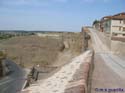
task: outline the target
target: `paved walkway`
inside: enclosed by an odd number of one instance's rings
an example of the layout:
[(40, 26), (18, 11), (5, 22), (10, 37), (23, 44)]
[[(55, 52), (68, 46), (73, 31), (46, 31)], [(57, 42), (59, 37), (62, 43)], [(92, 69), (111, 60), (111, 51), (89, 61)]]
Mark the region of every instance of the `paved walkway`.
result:
[[(101, 57), (101, 56), (97, 54), (95, 55), (94, 66), (94, 70), (92, 80), (91, 93), (121, 93), (125, 93), (125, 78), (122, 78), (109, 67)], [(122, 92), (121, 88), (122, 89), (124, 89), (124, 92)], [(107, 92), (109, 91), (116, 91), (114, 92)], [(120, 87), (121, 89), (119, 89)]]
[[(91, 93), (121, 93), (125, 93), (125, 61), (121, 58), (117, 56), (112, 54), (106, 43), (102, 42), (104, 41), (106, 42), (109, 40), (104, 39), (102, 35), (97, 33), (99, 32), (95, 30), (91, 28), (92, 29), (89, 29), (91, 33), (91, 35), (93, 47), (95, 51), (94, 69), (93, 76), (92, 75), (92, 80)], [(122, 89), (124, 89), (124, 92), (123, 91)]]

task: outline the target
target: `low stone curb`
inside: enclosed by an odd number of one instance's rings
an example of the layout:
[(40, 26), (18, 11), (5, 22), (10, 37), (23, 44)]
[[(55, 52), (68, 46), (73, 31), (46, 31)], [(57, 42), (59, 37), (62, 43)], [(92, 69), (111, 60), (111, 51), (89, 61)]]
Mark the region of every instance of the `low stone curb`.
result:
[(93, 63), (92, 65), (93, 55), (95, 53), (91, 53), (93, 54), (85, 59), (85, 62), (82, 63), (79, 69), (78, 69), (73, 77), (73, 80), (70, 81), (65, 90), (65, 93), (88, 93), (89, 88), (88, 90), (89, 87), (91, 87), (87, 84), (89, 84), (89, 75), (92, 71), (92, 67)]

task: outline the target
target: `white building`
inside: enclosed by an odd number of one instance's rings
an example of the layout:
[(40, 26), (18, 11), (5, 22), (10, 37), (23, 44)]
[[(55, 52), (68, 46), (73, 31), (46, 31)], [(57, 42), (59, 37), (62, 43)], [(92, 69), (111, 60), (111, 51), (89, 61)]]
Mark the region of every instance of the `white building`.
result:
[(101, 20), (101, 28), (103, 32), (108, 33), (112, 36), (124, 36), (125, 34), (125, 13), (118, 13), (120, 14), (115, 14), (117, 15), (103, 17)]

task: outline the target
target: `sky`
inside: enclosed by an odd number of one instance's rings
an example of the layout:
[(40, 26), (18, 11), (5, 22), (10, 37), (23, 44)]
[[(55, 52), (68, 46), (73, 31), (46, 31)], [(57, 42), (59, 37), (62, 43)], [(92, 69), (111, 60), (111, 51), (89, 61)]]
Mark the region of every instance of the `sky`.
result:
[(125, 0), (0, 0), (0, 30), (30, 30), (49, 31), (81, 31), (81, 27), (84, 26), (91, 26), (92, 22), (96, 19), (100, 20), (103, 16), (112, 15), (122, 12), (125, 12)]

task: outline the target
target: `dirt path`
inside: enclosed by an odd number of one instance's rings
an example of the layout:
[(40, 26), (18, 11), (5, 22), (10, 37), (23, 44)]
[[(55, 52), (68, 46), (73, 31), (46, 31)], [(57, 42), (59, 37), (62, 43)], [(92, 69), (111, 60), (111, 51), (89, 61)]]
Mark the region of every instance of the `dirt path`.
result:
[[(56, 61), (49, 65), (51, 66), (48, 67), (52, 68), (54, 69), (49, 69), (48, 71), (50, 72), (46, 73), (41, 73), (39, 74), (39, 78), (37, 79), (42, 80), (43, 80), (48, 78), (52, 76), (53, 74), (57, 72), (65, 65), (71, 62), (71, 59), (75, 57), (77, 55), (73, 54), (72, 53), (71, 51), (64, 51), (59, 53), (57, 58)], [(47, 68), (47, 67), (46, 66), (46, 68)]]
[(64, 51), (59, 53), (57, 59), (52, 65), (53, 66), (60, 67), (64, 66), (64, 65), (69, 63), (72, 58), (76, 56), (76, 54), (73, 54), (69, 49), (68, 51)]
[(32, 85), (28, 88), (25, 90), (27, 91), (29, 90), (30, 92), (28, 93), (64, 93), (67, 85), (69, 82), (69, 81), (73, 80), (73, 77), (77, 70), (80, 68), (81, 64), (86, 62), (86, 58), (90, 57), (92, 54), (92, 52), (90, 51), (86, 51), (86, 52), (70, 60), (69, 64), (65, 65), (56, 73), (50, 77), (46, 79), (43, 81), (39, 80), (39, 82), (35, 85), (36, 86)]

